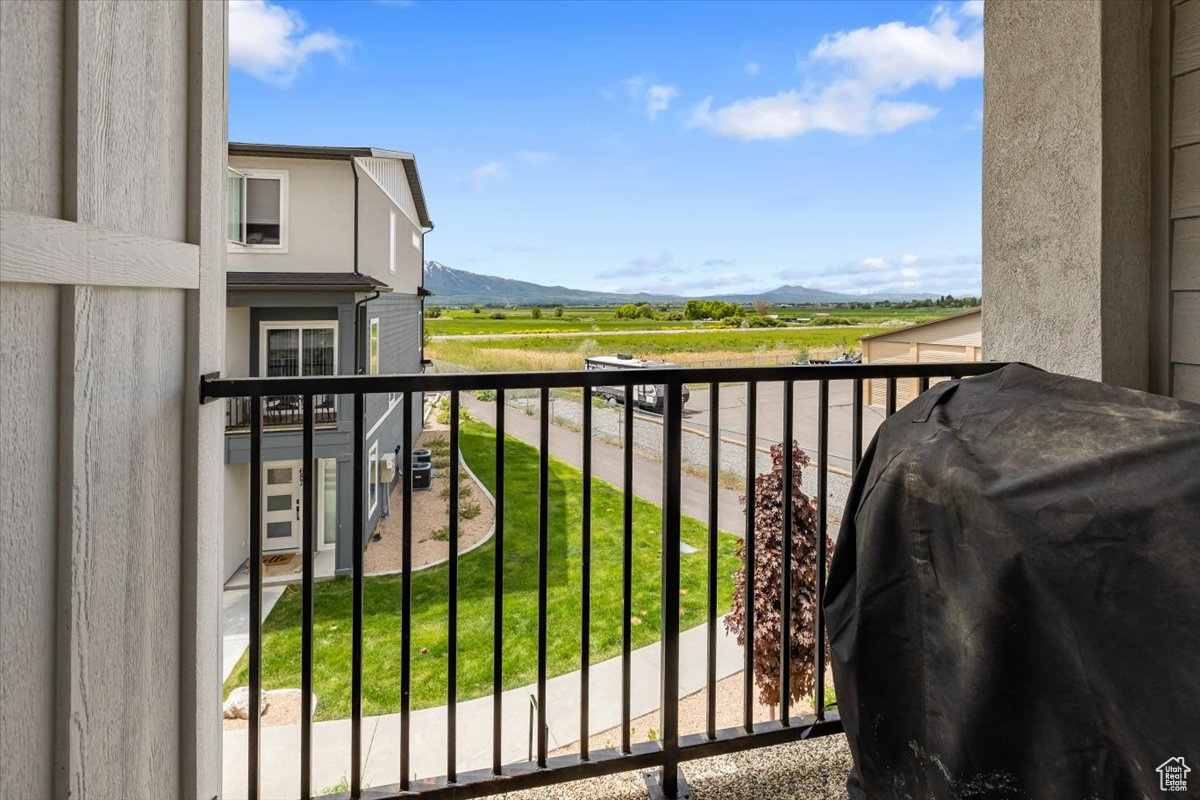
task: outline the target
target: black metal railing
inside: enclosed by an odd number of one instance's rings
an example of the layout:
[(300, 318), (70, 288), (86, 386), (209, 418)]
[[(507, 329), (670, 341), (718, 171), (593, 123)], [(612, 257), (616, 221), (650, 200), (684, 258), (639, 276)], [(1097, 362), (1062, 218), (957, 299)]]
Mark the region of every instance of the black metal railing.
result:
[[(450, 452), (458, 453), (460, 393), (482, 389), (493, 393), (495, 410), (495, 565), (493, 595), (493, 726), (491, 767), (460, 772), (456, 757), (458, 547), (458, 474), (451, 474), (447, 624), (447, 762), (443, 778), (410, 779), (412, 565), (412, 483), (402, 479), (402, 534), (399, 783), (368, 790), (372, 799), (406, 796), (479, 797), (626, 771), (659, 768), (661, 794), (675, 798), (680, 791), (679, 766), (682, 762), (841, 732), (839, 712), (825, 705), (825, 629), (822, 609), (815, 614), (813, 715), (790, 715), (791, 570), (783, 570), (779, 719), (754, 721), (754, 636), (745, 636), (742, 725), (718, 730), (716, 700), (719, 417), (722, 390), (730, 384), (746, 384), (746, 442), (756, 442), (760, 386), (783, 384), (782, 442), (795, 440), (795, 385), (816, 383), (817, 597), (825, 588), (831, 384), (852, 382), (850, 461), (857, 470), (863, 451), (863, 381), (887, 381), (886, 416), (897, 411), (896, 381), (917, 378), (923, 391), (932, 379), (978, 376), (1005, 366), (995, 362), (885, 365), (809, 365), (739, 368), (548, 372), (223, 379), (205, 378), (200, 387), (203, 402), (225, 397), (244, 404), (250, 433), (250, 531), (261, 530), (263, 431), (275, 410), (270, 404), (281, 397), (298, 397), (305, 463), (313, 462), (313, 429), (321, 418), (316, 398), (353, 397), (354, 540), (352, 568), (351, 747), (348, 768), (350, 798), (364, 797), (363, 773), (364, 395), (400, 392), (404, 409), (411, 409), (414, 393), (440, 392), (450, 394)], [(661, 686), (660, 723), (657, 742), (631, 742), (632, 573), (634, 408), (626, 403), (623, 414), (623, 510), (620, 747), (589, 750), (589, 662), (593, 389), (613, 382), (623, 376), (628, 397), (636, 384), (664, 385), (667, 399), (662, 413)], [(502, 755), (504, 550), (505, 390), (534, 390), (540, 392), (537, 604), (536, 741), (530, 762), (504, 765)], [(549, 757), (547, 723), (547, 624), (550, 389), (582, 389), (582, 483), (580, 753)], [(709, 405), (706, 636), (706, 721), (704, 733), (680, 735), (679, 721), (683, 386), (707, 385)], [(303, 515), (300, 779), (302, 799), (312, 797), (313, 590), (314, 514)], [(248, 796), (260, 797), (260, 691), (262, 684), (262, 537), (250, 535)], [(751, 445), (746, 455), (745, 580), (747, 595), (753, 597), (755, 582), (769, 577), (754, 574), (756, 452)], [(783, 564), (790, 564), (792, 503), (784, 501)], [(414, 414), (404, 413), (402, 452), (410, 451), (414, 442)], [(784, 458), (784, 483), (791, 501), (792, 458)], [(313, 508), (315, 481), (303, 482), (304, 503)], [(745, 631), (754, 631), (754, 603), (745, 603)]]
[[(262, 398), (262, 424), (268, 428), (288, 426), (297, 428), (304, 423), (304, 398), (299, 395), (276, 395)], [(249, 430), (251, 422), (252, 397), (231, 397), (226, 400), (226, 430)], [(314, 395), (314, 423), (318, 425), (337, 424), (336, 395)]]

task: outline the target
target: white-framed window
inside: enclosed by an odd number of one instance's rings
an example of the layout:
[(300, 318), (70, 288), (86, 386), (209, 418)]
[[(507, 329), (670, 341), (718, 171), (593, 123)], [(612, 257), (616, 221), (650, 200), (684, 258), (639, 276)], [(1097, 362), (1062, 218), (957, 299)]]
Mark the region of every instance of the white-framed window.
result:
[(394, 274), (397, 268), (397, 215), (395, 209), (389, 209), (389, 271)]
[(376, 375), (380, 372), (380, 318), (372, 318), (369, 322), (369, 374)]
[(378, 503), (379, 464), (378, 451), (378, 440), (370, 446), (368, 454), (368, 472), (367, 476), (368, 484), (368, 496), (369, 514), (374, 513), (377, 507)]
[[(337, 375), (337, 322), (333, 320), (313, 321), (273, 321), (260, 323), (259, 356), (259, 377), (293, 377)], [(299, 396), (272, 396), (264, 399), (264, 418), (269, 423), (289, 423), (300, 413), (301, 403)], [(314, 413), (318, 423), (335, 421), (336, 411), (336, 394), (314, 395)]]
[(227, 236), (231, 250), (246, 248), (271, 252), (288, 252), (288, 172), (283, 170), (243, 169), (227, 168), (228, 217), (227, 222)]

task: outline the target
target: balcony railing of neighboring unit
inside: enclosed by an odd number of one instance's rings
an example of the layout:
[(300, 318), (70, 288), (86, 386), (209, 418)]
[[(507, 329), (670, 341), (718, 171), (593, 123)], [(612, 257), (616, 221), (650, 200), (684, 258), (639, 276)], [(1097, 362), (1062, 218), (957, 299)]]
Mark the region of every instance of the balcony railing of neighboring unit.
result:
[[(788, 704), (791, 648), (780, 647), (778, 720), (755, 722), (752, 636), (744, 647), (742, 725), (717, 730), (714, 701), (716, 677), (719, 433), (720, 394), (731, 384), (746, 384), (746, 442), (759, 436), (757, 396), (761, 387), (779, 383), (783, 388), (782, 442), (795, 439), (795, 385), (815, 385), (817, 532), (828, 530), (830, 386), (851, 390), (849, 462), (857, 471), (863, 450), (864, 380), (886, 381), (886, 416), (897, 411), (897, 381), (911, 380), (923, 391), (933, 379), (982, 375), (1004, 366), (998, 363), (943, 363), (939, 364), (837, 365), (558, 372), (492, 373), (203, 380), (202, 399), (231, 398), (244, 405), (250, 430), (251, 488), (248, 513), (250, 530), (261, 530), (263, 429), (279, 417), (279, 397), (299, 398), (291, 412), (302, 427), (305, 464), (313, 461), (313, 433), (324, 397), (353, 396), (354, 450), (354, 541), (364, 542), (364, 397), (370, 394), (400, 393), (408, 409), (415, 393), (441, 392), (450, 395), (450, 452), (458, 451), (460, 393), (482, 389), (494, 394), (497, 442), (504, 441), (505, 391), (534, 391), (540, 395), (539, 428), (538, 625), (535, 753), (530, 763), (502, 763), (501, 697), (504, 677), (503, 574), (505, 447), (495, 448), (497, 565), (493, 584), (493, 738), (490, 768), (460, 773), (456, 764), (457, 636), (457, 515), (451, 512), (447, 615), (447, 761), (443, 778), (412, 780), (410, 766), (412, 571), (406, 566), (401, 575), (400, 719), (399, 784), (367, 789), (372, 799), (418, 795), (432, 797), (479, 797), (637, 769), (659, 768), (659, 789), (665, 797), (680, 797), (679, 765), (685, 761), (841, 732), (839, 712), (825, 706), (825, 647), (815, 647), (813, 716), (793, 716)], [(630, 742), (631, 503), (625, 502), (624, 526), (621, 747), (588, 751), (588, 655), (593, 414), (591, 400), (602, 386), (623, 385), (628, 398), (634, 386), (651, 384), (663, 387), (661, 600), (680, 597), (683, 386), (691, 384), (693, 397), (706, 389), (710, 409), (706, 635), (706, 732), (681, 736), (679, 729), (680, 635), (679, 602), (661, 602), (661, 727), (654, 742)], [(550, 390), (582, 389), (583, 543), (581, 573), (580, 753), (550, 758), (547, 728), (547, 624)], [(303, 520), (300, 782), (302, 799), (312, 797), (313, 588), (314, 514)], [(248, 793), (251, 800), (259, 798), (261, 761), (260, 732), (262, 560), (261, 537), (251, 535), (250, 578)], [(363, 797), (363, 547), (354, 547), (352, 576), (351, 749), (347, 767), (351, 798)], [(624, 493), (631, 497), (635, 408), (629, 403), (623, 408)], [(403, 564), (412, 562), (412, 483), (401, 479)], [(791, 608), (790, 575), (783, 573), (782, 630), (789, 631), (800, 612)], [(823, 593), (826, 577), (826, 536), (818, 535), (817, 597)], [(746, 564), (754, 565), (754, 506), (745, 515)], [(784, 518), (781, 564), (789, 563), (793, 537), (788, 514)], [(403, 452), (411, 451), (414, 440), (413, 415), (403, 414)], [(824, 615), (815, 615), (814, 641), (825, 642)], [(754, 486), (756, 459), (746, 458), (746, 485)], [(304, 503), (312, 508), (315, 482), (304, 482)], [(749, 568), (744, 580), (751, 596), (758, 576)], [(783, 487), (792, 486), (790, 460), (785, 458)], [(450, 487), (457, 487), (457, 459), (451, 459)], [(746, 630), (754, 630), (752, 604), (748, 604)]]
[[(289, 427), (299, 428), (304, 423), (304, 395), (274, 395), (262, 398), (262, 425), (266, 428)], [(226, 400), (226, 429), (230, 431), (246, 431), (250, 428), (253, 400), (249, 397), (231, 397)], [(314, 409), (314, 425), (337, 424), (336, 396), (331, 394), (313, 395)]]

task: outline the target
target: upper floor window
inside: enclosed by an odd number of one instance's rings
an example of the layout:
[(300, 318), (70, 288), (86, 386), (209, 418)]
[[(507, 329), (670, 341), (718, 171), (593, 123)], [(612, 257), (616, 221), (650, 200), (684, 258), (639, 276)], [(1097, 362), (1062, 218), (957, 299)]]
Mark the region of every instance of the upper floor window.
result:
[(276, 170), (237, 170), (229, 168), (227, 178), (228, 206), (227, 237), (230, 242), (243, 247), (287, 252), (288, 172)]
[(380, 322), (379, 318), (372, 318), (369, 323), (369, 374), (376, 375), (380, 373), (380, 354), (379, 350), (380, 340)]

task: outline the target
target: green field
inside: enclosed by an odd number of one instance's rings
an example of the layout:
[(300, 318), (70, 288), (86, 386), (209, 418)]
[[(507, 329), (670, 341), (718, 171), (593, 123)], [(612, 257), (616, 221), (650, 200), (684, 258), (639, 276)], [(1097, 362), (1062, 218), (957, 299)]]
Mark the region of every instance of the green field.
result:
[[(504, 689), (526, 685), (537, 679), (538, 504), (518, 501), (538, 494), (538, 454), (534, 448), (508, 437), (506, 444), (505, 495), (519, 502), (507, 502), (504, 511)], [(581, 494), (582, 473), (566, 464), (551, 458), (548, 563), (548, 673), (551, 677), (578, 669), (580, 656)], [(610, 484), (593, 479), (592, 522), (591, 663), (620, 654), (623, 494)], [(459, 558), (458, 700), (464, 700), (492, 693), (494, 539)], [(350, 716), (351, 584), (349, 577), (318, 582), (314, 588), (314, 690), (318, 700), (316, 720), (338, 719)], [(367, 577), (364, 582), (364, 713), (371, 716), (400, 710), (399, 661), (401, 637), (400, 575)], [(412, 575), (412, 708), (418, 709), (446, 703), (448, 566), (444, 564)], [(633, 509), (633, 647), (641, 647), (658, 640), (660, 611), (661, 509), (637, 497)], [(300, 687), (302, 605), (296, 586), (289, 587), (263, 624), (262, 667), (264, 689)], [(681, 537), (698, 551), (681, 555), (680, 626), (685, 630), (705, 621), (707, 529), (698, 520), (683, 518)], [(473, 420), (462, 425), (461, 452), (481, 481), (495, 491), (494, 430)], [(735, 536), (720, 534), (718, 547), (719, 613), (729, 608), (737, 562)], [(248, 682), (248, 660), (244, 654), (224, 685), (226, 693)]]
[[(483, 308), (477, 315), (470, 309), (443, 309), (440, 316), (426, 319), (426, 330), (432, 336), (483, 334), (519, 334), (606, 331), (645, 331), (720, 328), (721, 324), (693, 321), (674, 321), (662, 319), (616, 319), (611, 308), (564, 308), (563, 317), (555, 317), (552, 309), (543, 309), (541, 319), (533, 319), (530, 308), (508, 309)], [(943, 317), (963, 309), (923, 308), (898, 309), (892, 308), (851, 309), (839, 307), (771, 308), (770, 313), (786, 318), (833, 316), (858, 324), (876, 324), (895, 321), (906, 325)], [(492, 319), (489, 315), (502, 312), (506, 319)], [(747, 316), (754, 316), (754, 311), (748, 311)]]
[(858, 349), (860, 337), (889, 330), (881, 326), (857, 326), (853, 327), (786, 328), (735, 330), (691, 331), (683, 333), (654, 333), (650, 332), (595, 336), (508, 336), (496, 339), (450, 339), (430, 342), (426, 347), (427, 357), (485, 371), (582, 369), (584, 356), (627, 353), (640, 357), (651, 357), (679, 363), (727, 360), (781, 354), (802, 358), (813, 348), (830, 348), (848, 351)]

